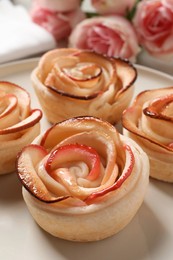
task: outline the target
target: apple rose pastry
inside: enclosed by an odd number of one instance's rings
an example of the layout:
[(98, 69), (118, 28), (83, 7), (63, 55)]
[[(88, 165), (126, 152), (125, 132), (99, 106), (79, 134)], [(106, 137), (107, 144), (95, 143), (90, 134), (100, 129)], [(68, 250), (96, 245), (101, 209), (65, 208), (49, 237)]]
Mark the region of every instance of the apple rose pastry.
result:
[(33, 141), (40, 132), (39, 122), (42, 116), (42, 112), (37, 109), (31, 110), (30, 105), (30, 97), (28, 93), (21, 87), (9, 82), (0, 82), (0, 174), (4, 174), (9, 173), (15, 171), (15, 165), (16, 157), (19, 151), (25, 146)]
[(67, 49), (58, 49), (52, 50), (43, 55), (31, 76), (33, 86), (37, 95), (43, 110), (46, 116), (51, 123), (55, 123), (72, 117), (81, 116), (93, 116), (98, 117), (111, 123), (115, 123), (119, 121), (123, 110), (129, 105), (133, 94), (134, 87), (133, 83), (135, 82), (137, 75), (135, 68), (128, 62), (117, 58), (109, 58), (90, 51), (82, 51), (82, 50), (66, 48)]
[(136, 98), (132, 106), (124, 111), (122, 119), (122, 123), (124, 128), (124, 134), (130, 137), (136, 141), (143, 149), (147, 153), (150, 160), (150, 176), (154, 177), (154, 178), (168, 182), (173, 182), (173, 119), (173, 87), (165, 88), (145, 91), (140, 93)]
[(148, 157), (136, 143), (130, 139), (119, 134), (113, 126), (107, 122), (102, 121), (93, 117), (80, 117), (70, 119), (56, 124), (42, 135), (38, 136), (32, 144), (27, 146), (19, 153), (17, 163), (18, 175), (23, 185), (23, 197), (34, 219), (44, 230), (57, 237), (69, 240), (78, 241), (91, 241), (103, 239), (116, 233), (125, 227), (132, 219), (143, 201), (149, 178), (149, 166)]

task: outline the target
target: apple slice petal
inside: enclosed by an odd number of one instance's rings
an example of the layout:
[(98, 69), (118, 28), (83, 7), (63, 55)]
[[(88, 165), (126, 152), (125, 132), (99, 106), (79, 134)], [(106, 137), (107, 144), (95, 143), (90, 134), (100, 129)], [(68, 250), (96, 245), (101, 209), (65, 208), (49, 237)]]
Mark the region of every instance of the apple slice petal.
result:
[(42, 113), (40, 109), (34, 109), (33, 111), (32, 109), (30, 116), (16, 124), (10, 127), (3, 129), (0, 130), (0, 133), (1, 135), (6, 134), (17, 132), (27, 129), (31, 127), (37, 123), (38, 122), (39, 122), (42, 116)]
[(41, 146), (35, 144), (31, 144), (23, 148), (21, 152), (18, 154), (17, 161), (17, 172), (20, 180), (25, 188), (35, 197), (41, 201), (47, 202), (48, 203), (57, 202), (65, 199), (69, 197), (70, 196), (53, 197), (46, 187), (37, 174), (36, 169), (38, 163), (47, 155), (47, 151)]
[(97, 192), (92, 193), (88, 198), (86, 198), (85, 202), (88, 204), (92, 203), (95, 199), (117, 189), (119, 189), (126, 179), (131, 175), (135, 162), (135, 158), (133, 153), (130, 147), (131, 146), (125, 145), (124, 147), (126, 154), (126, 162), (125, 167), (120, 177), (120, 178), (117, 179), (117, 181), (115, 181), (115, 183), (107, 188), (101, 190)]
[(17, 98), (13, 95), (11, 94), (7, 94), (7, 95), (0, 97), (0, 108), (1, 106), (0, 119), (1, 119), (7, 115), (16, 108), (17, 104)]
[(23, 88), (16, 84), (10, 82), (4, 81), (0, 81), (0, 91), (5, 93), (3, 94), (5, 95), (12, 94), (17, 97), (19, 107), (21, 108), (21, 118), (23, 119), (27, 117), (28, 117), (30, 110), (30, 96), (28, 92)]
[(50, 156), (49, 156), (45, 166), (46, 170), (51, 174), (52, 168), (55, 168), (63, 163), (72, 161), (84, 161), (88, 166), (90, 170), (89, 175), (88, 173), (87, 179), (92, 181), (97, 179), (99, 177), (100, 173), (100, 158), (96, 150), (89, 146), (76, 144), (70, 144), (62, 146), (61, 146), (51, 152)]
[(17, 99), (13, 94), (8, 94), (4, 96), (0, 96), (0, 129), (3, 129), (11, 126), (18, 123), (20, 120), (20, 110), (17, 104), (18, 104)]

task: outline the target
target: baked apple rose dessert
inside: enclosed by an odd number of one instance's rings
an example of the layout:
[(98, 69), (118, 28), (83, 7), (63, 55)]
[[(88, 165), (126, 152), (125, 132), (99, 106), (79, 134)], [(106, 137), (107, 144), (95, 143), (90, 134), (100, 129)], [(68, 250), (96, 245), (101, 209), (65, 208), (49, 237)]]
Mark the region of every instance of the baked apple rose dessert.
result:
[(149, 174), (154, 178), (168, 182), (173, 182), (173, 170), (172, 166), (173, 162), (173, 109), (173, 87), (169, 87), (158, 89), (145, 91), (140, 93), (136, 98), (134, 102), (131, 107), (124, 111), (123, 115), (122, 122), (124, 129), (124, 134), (130, 137), (136, 141), (149, 156), (151, 169)]
[(130, 139), (119, 134), (115, 128), (109, 123), (93, 117), (76, 117), (58, 123), (54, 125), (44, 133), (36, 138), (34, 142), (26, 147), (19, 153), (17, 163), (18, 175), (23, 185), (23, 196), (31, 214), (35, 220), (44, 230), (57, 237), (74, 241), (91, 241), (103, 239), (117, 233), (129, 223), (136, 213), (143, 201), (149, 178), (149, 166), (148, 157), (138, 145)]
[(46, 116), (51, 123), (55, 123), (72, 117), (88, 115), (98, 117), (111, 123), (115, 123), (119, 121), (123, 110), (129, 105), (132, 97), (134, 88), (133, 83), (135, 82), (137, 75), (135, 68), (128, 62), (117, 58), (109, 58), (100, 54), (97, 54), (91, 51), (84, 51), (77, 49), (64, 48), (66, 49), (53, 49), (42, 56), (38, 65), (32, 73), (31, 75), (33, 86), (40, 102), (42, 108)]
[(15, 166), (16, 157), (19, 151), (25, 146), (33, 141), (40, 132), (39, 122), (42, 116), (42, 112), (38, 109), (31, 110), (30, 105), (30, 97), (28, 93), (24, 89), (19, 86), (9, 82), (0, 81), (0, 86), (0, 174), (12, 173), (16, 169)]

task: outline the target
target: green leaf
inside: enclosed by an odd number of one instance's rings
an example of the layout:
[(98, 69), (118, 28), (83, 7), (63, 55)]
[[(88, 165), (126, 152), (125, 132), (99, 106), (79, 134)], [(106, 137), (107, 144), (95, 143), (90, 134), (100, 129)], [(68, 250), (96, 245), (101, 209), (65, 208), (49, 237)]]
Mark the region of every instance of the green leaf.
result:
[(88, 19), (89, 18), (100, 16), (100, 14), (93, 12), (85, 12), (85, 13)]
[(137, 6), (140, 1), (143, 1), (141, 0), (136, 0), (136, 2), (132, 8), (133, 9), (131, 9), (127, 11), (126, 17), (129, 21), (133, 21), (132, 20), (136, 12)]
[(81, 0), (81, 6), (82, 4), (84, 1), (85, 0)]

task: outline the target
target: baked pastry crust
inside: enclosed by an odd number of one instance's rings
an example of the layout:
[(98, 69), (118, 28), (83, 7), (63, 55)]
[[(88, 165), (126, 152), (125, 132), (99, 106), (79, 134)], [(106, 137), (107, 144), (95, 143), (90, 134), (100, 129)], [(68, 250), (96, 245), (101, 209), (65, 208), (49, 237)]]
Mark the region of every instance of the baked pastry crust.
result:
[(116, 130), (111, 124), (92, 117), (77, 117), (61, 122), (55, 125), (37, 138), (34, 143), (24, 148), (18, 157), (17, 167), (19, 177), (23, 185), (23, 196), (27, 206), (31, 214), (37, 223), (45, 230), (54, 236), (68, 240), (77, 241), (93, 241), (103, 239), (112, 235), (123, 229), (132, 219), (142, 204), (148, 184), (149, 176), (149, 166), (148, 157), (136, 143), (128, 138), (118, 134)]
[(148, 155), (150, 162), (150, 176), (157, 179), (167, 182), (173, 182), (173, 147), (172, 143), (173, 137), (173, 119), (172, 115), (173, 103), (173, 87), (168, 87), (159, 89), (149, 90), (142, 92), (137, 96), (132, 106), (124, 111), (122, 119), (123, 128), (123, 133), (137, 142)]
[(33, 141), (40, 132), (40, 126), (39, 122), (42, 116), (42, 112), (38, 109), (32, 110), (30, 106), (30, 97), (27, 91), (15, 84), (9, 82), (1, 81), (0, 84), (0, 159), (0, 174), (4, 174), (9, 173), (15, 171), (15, 165), (16, 157), (19, 151), (25, 146)]
[(94, 53), (90, 51), (84, 51), (76, 49), (66, 48), (68, 49), (56, 49), (48, 52), (42, 56), (37, 67), (33, 70), (31, 77), (32, 83), (39, 100), (42, 108), (47, 118), (52, 124), (72, 117), (81, 116), (94, 116), (107, 121), (113, 124), (119, 121), (123, 110), (130, 104), (134, 89), (134, 85), (137, 75), (136, 69), (127, 61), (116, 58), (111, 58)]

